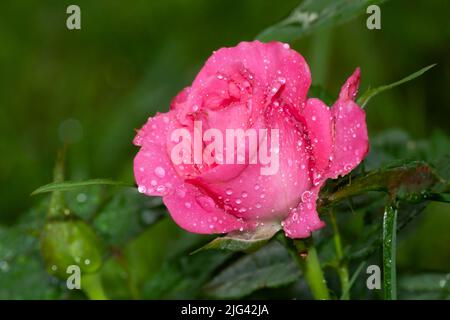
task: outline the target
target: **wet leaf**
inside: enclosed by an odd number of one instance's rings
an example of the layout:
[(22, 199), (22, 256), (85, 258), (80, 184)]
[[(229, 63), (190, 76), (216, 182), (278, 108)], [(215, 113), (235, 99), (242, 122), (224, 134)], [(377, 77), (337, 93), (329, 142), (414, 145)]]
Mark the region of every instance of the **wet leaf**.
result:
[(40, 187), (31, 193), (31, 195), (35, 195), (43, 193), (58, 191), (64, 191), (71, 190), (88, 186), (99, 185), (105, 185), (125, 187), (134, 187), (134, 185), (128, 183), (115, 181), (108, 179), (89, 179), (91, 180), (78, 181), (74, 181), (54, 182)]
[(379, 5), (386, 0), (354, 0), (350, 1), (346, 0), (305, 0), (296, 8), (292, 12), (287, 18), (261, 32), (256, 38), (262, 41), (271, 41), (275, 40), (289, 42), (296, 40), (321, 29), (325, 27), (336, 26), (366, 12), (367, 7), (374, 4)]
[(324, 207), (337, 204), (339, 202), (350, 197), (362, 194), (371, 191), (382, 191), (403, 200), (412, 201), (427, 200), (422, 197), (434, 187), (440, 179), (429, 165), (423, 162), (418, 161), (414, 161), (373, 171), (355, 178), (340, 186), (321, 194), (320, 205)]
[(96, 214), (92, 221), (92, 225), (103, 239), (110, 245), (122, 245), (127, 241), (136, 236), (142, 232), (151, 225), (160, 219), (167, 211), (162, 207), (160, 198), (155, 198), (143, 196), (142, 194), (138, 193), (136, 189), (123, 189), (115, 194)]
[(210, 252), (204, 252), (194, 255), (183, 254), (166, 262), (163, 266), (160, 271), (156, 272), (151, 279), (145, 283), (142, 296), (146, 299), (183, 299), (197, 297), (200, 293), (200, 289), (217, 269), (222, 264), (231, 257), (231, 253), (208, 251)]
[(257, 252), (247, 255), (238, 260), (220, 272), (213, 280), (209, 282), (205, 289), (208, 295), (212, 297), (221, 299), (240, 298), (246, 296), (259, 289), (266, 288), (272, 288), (286, 285), (295, 281), (299, 278), (300, 272), (296, 264), (283, 246), (277, 242), (272, 242)]
[(39, 216), (33, 211), (24, 215), (24, 220), (18, 225), (11, 227), (0, 226), (0, 299), (58, 299), (69, 292), (64, 290), (57, 279), (50, 276), (45, 270), (44, 265), (39, 252), (39, 242), (37, 236), (30, 227), (26, 220)]
[(251, 232), (232, 232), (223, 237), (219, 237), (193, 252), (193, 254), (202, 251), (212, 249), (235, 251), (252, 252), (257, 250), (267, 243), (282, 227), (278, 224), (270, 224), (268, 223), (263, 226), (258, 227), (257, 229)]
[(446, 296), (450, 295), (450, 273), (426, 273), (424, 274), (408, 275), (404, 276), (399, 279), (399, 289), (411, 292), (434, 292), (442, 294)]
[(433, 64), (419, 70), (408, 76), (400, 80), (393, 83), (375, 88), (369, 89), (358, 98), (357, 103), (363, 108), (366, 106), (370, 99), (379, 94), (385, 91), (396, 87), (400, 85), (415, 79), (416, 78), (422, 75), (430, 69), (434, 67), (437, 64)]

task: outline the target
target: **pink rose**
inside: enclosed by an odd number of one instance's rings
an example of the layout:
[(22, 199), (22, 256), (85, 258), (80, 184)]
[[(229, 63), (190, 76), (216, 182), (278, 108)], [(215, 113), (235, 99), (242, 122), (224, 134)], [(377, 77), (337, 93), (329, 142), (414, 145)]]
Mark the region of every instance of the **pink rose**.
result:
[[(263, 43), (255, 41), (240, 43), (237, 47), (220, 49), (210, 57), (191, 85), (180, 92), (171, 103), (170, 111), (150, 118), (134, 139), (134, 144), (141, 147), (134, 160), (134, 172), (139, 191), (151, 196), (161, 196), (172, 217), (179, 226), (193, 233), (225, 233), (236, 230), (252, 230), (264, 223), (281, 223), (287, 236), (294, 238), (303, 238), (324, 226), (316, 210), (316, 202), (320, 188), (327, 179), (347, 174), (361, 162), (368, 150), (368, 138), (364, 112), (354, 101), (359, 84), (360, 72), (358, 68), (344, 85), (335, 104), (330, 108), (317, 98), (306, 98), (311, 81), (310, 70), (303, 57), (287, 45), (279, 42)], [(210, 145), (226, 135), (229, 129), (255, 130), (257, 149), (248, 135), (240, 150), (237, 139), (235, 145), (222, 144)], [(239, 155), (230, 162), (224, 158), (228, 151), (234, 158), (234, 150)], [(195, 148), (188, 151), (187, 145)]]

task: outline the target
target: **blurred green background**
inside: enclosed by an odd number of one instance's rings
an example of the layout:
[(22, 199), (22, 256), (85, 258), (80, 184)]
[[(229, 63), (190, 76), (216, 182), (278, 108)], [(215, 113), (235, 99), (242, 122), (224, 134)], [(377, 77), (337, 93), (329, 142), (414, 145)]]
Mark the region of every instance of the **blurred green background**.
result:
[[(13, 226), (23, 213), (40, 202), (42, 197), (29, 197), (35, 188), (51, 181), (56, 152), (63, 142), (69, 142), (67, 177), (73, 180), (101, 177), (133, 182), (132, 162), (137, 149), (131, 143), (135, 132), (155, 111), (166, 111), (170, 101), (181, 89), (189, 84), (213, 50), (225, 46), (233, 46), (244, 40), (252, 40), (262, 30), (286, 17), (298, 4), (299, 0), (269, 1), (252, 0), (232, 1), (207, 0), (127, 1), (69, 1), (44, 0), (40, 1), (1, 1), (0, 6), (0, 137), (0, 224)], [(432, 63), (438, 65), (420, 78), (374, 98), (367, 109), (368, 133), (376, 142), (380, 134), (398, 129), (396, 137), (408, 134), (407, 141), (432, 141), (436, 156), (449, 151), (448, 137), (450, 133), (450, 2), (443, 0), (421, 1), (391, 0), (381, 6), (382, 30), (367, 30), (365, 15), (334, 28), (324, 30), (296, 41), (292, 46), (304, 56), (310, 65), (314, 84), (321, 85), (336, 98), (340, 87), (358, 65), (362, 71), (362, 88), (390, 83)], [(404, 233), (400, 243), (399, 268), (449, 272), (450, 268), (450, 209), (448, 205), (434, 204)], [(82, 30), (71, 31), (66, 28), (66, 6), (77, 3), (81, 8)], [(162, 225), (158, 242), (179, 231), (169, 221)], [(147, 242), (143, 250), (152, 250), (153, 244)]]

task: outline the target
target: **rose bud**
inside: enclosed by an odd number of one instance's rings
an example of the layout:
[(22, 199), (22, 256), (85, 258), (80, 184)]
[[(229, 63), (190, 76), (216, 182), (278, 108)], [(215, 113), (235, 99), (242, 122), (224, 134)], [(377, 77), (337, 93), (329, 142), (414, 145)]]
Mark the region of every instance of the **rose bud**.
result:
[(102, 264), (102, 246), (100, 240), (90, 226), (80, 219), (72, 218), (66, 219), (53, 219), (48, 221), (44, 226), (40, 237), (41, 251), (47, 269), (49, 273), (64, 279), (68, 277), (67, 271), (69, 266), (74, 265), (78, 266), (83, 274), (91, 274), (97, 272), (100, 268)]
[(219, 49), (209, 58), (190, 87), (185, 88), (172, 101), (169, 112), (156, 114), (138, 131), (133, 143), (141, 148), (134, 160), (134, 173), (140, 191), (150, 196), (161, 196), (171, 216), (180, 227), (195, 233), (225, 233), (237, 230), (250, 232), (265, 223), (281, 224), (287, 236), (294, 238), (304, 238), (324, 226), (316, 210), (316, 202), (320, 188), (327, 179), (347, 174), (363, 160), (368, 150), (368, 138), (364, 111), (354, 102), (359, 84), (360, 72), (358, 68), (344, 85), (335, 104), (330, 108), (319, 99), (306, 97), (311, 81), (310, 70), (303, 57), (287, 45), (279, 42), (263, 43), (255, 41), (240, 43), (237, 47)]

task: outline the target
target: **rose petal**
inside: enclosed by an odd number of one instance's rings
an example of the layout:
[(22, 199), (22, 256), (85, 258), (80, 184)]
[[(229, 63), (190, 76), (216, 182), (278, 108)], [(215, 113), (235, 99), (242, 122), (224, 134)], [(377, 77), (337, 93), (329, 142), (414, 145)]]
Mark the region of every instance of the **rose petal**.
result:
[(360, 75), (359, 68), (354, 73), (346, 82), (342, 88), (338, 100), (333, 106), (331, 110), (333, 116), (334, 148), (333, 160), (329, 170), (329, 176), (336, 179), (338, 176), (347, 174), (357, 166), (367, 154), (369, 146), (368, 141), (368, 136), (364, 110), (357, 105), (353, 100), (356, 94), (358, 88)]
[[(258, 151), (258, 163), (239, 166), (235, 165), (222, 165), (197, 177), (195, 181), (211, 194), (217, 202), (222, 202), (224, 207), (233, 214), (246, 220), (273, 221), (286, 217), (289, 209), (297, 206), (302, 192), (311, 186), (311, 180), (309, 173), (309, 153), (305, 150), (308, 146), (303, 140), (303, 126), (282, 107), (281, 112), (278, 107), (268, 112), (265, 118), (266, 124), (260, 126), (266, 128), (270, 138), (267, 143), (268, 149), (272, 148), (269, 154), (273, 154), (272, 163), (273, 172), (265, 171), (269, 174), (262, 174), (262, 168), (267, 168), (267, 165), (261, 165)], [(278, 130), (279, 136), (279, 147), (271, 143), (275, 133), (270, 131), (272, 129)]]
[(314, 158), (314, 170), (319, 174), (323, 174), (323, 171), (328, 167), (333, 149), (331, 112), (329, 108), (321, 101), (318, 99), (313, 98), (308, 99), (302, 114), (305, 120), (307, 133), (311, 144)]
[(176, 188), (174, 192), (164, 197), (163, 201), (174, 221), (182, 228), (190, 232), (204, 234), (221, 233), (225, 233), (236, 230), (244, 230), (246, 225), (243, 221), (227, 213), (217, 206), (213, 199), (201, 191), (195, 186), (188, 183), (184, 183)]
[(301, 197), (302, 199), (297, 208), (292, 210), (287, 218), (282, 223), (286, 236), (293, 238), (306, 238), (310, 236), (313, 231), (320, 229), (326, 225), (321, 221), (316, 210), (316, 203), (320, 186), (318, 186), (310, 190), (304, 191)]
[(135, 178), (139, 191), (148, 195), (155, 196), (163, 196), (173, 191), (174, 187), (183, 182), (175, 171), (166, 152), (166, 148), (155, 144), (149, 144), (142, 147), (134, 159), (134, 170)]
[(148, 195), (157, 196), (163, 196), (173, 191), (174, 187), (183, 182), (176, 172), (173, 166), (167, 151), (166, 143), (168, 138), (169, 131), (175, 124), (173, 112), (163, 114), (158, 114), (154, 117), (149, 119), (147, 123), (139, 131), (134, 140), (135, 145), (142, 146), (134, 160), (134, 171), (136, 183), (138, 184), (139, 191)]
[[(236, 99), (240, 96), (248, 97), (245, 101), (253, 104), (254, 115), (257, 115), (262, 107), (275, 97), (281, 101), (285, 101), (299, 108), (305, 100), (311, 81), (309, 68), (303, 57), (297, 52), (290, 49), (288, 45), (279, 42), (263, 43), (255, 41), (252, 42), (242, 42), (234, 48), (223, 48), (215, 52), (207, 61), (193, 83), (191, 89), (191, 104), (201, 104), (197, 97), (221, 97), (228, 103), (227, 97)], [(226, 97), (222, 94), (226, 91)]]

